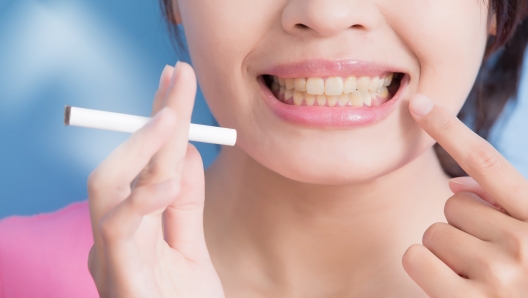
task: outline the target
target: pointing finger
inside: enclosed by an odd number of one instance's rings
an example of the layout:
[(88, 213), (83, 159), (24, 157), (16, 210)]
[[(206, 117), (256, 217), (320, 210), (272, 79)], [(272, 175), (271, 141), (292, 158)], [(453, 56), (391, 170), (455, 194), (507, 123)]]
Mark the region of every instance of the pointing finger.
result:
[(411, 113), (419, 125), (448, 152), (467, 173), (501, 206), (512, 216), (520, 220), (528, 220), (528, 183), (524, 177), (490, 144), (472, 131), (444, 107), (437, 105), (429, 98), (423, 95), (416, 95), (411, 99), (410, 106)]

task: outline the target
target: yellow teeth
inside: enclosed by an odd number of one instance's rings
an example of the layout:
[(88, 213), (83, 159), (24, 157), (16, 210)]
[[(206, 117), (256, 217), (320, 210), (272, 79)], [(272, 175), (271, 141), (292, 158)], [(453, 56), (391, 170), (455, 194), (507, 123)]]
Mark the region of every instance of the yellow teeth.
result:
[(357, 89), (357, 81), (356, 77), (352, 76), (348, 77), (347, 77), (344, 83), (344, 92), (345, 94), (349, 94), (355, 92)]
[(307, 82), (306, 83), (306, 91), (308, 94), (317, 95), (321, 95), (325, 94), (325, 84), (323, 79), (321, 78), (308, 78)]
[(304, 78), (296, 78), (295, 81), (294, 85), (296, 90), (304, 92), (306, 91), (306, 79)]
[(343, 94), (344, 87), (344, 83), (341, 77), (330, 77), (326, 80), (325, 85), (325, 94), (328, 95), (333, 95), (335, 96)]
[(273, 81), (271, 84), (271, 89), (278, 97), (282, 101), (299, 106), (303, 105), (314, 106), (346, 106), (367, 107), (379, 105), (387, 101), (389, 96), (388, 86), (393, 82), (394, 73), (383, 76), (371, 77), (365, 76), (357, 77), (353, 76), (343, 77), (329, 77), (325, 79), (316, 77), (306, 78), (282, 78), (273, 76)]

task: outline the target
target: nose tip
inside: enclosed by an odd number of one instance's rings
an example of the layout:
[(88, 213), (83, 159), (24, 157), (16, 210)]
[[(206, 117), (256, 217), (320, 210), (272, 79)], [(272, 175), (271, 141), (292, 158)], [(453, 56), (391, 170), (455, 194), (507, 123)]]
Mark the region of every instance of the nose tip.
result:
[(368, 31), (373, 30), (377, 25), (378, 14), (374, 6), (370, 1), (358, 0), (339, 1), (337, 0), (295, 0), (288, 3), (283, 12), (282, 17), (282, 24), (285, 30), (291, 34), (299, 34), (309, 32), (324, 37), (334, 36), (345, 30), (350, 28), (359, 30)]

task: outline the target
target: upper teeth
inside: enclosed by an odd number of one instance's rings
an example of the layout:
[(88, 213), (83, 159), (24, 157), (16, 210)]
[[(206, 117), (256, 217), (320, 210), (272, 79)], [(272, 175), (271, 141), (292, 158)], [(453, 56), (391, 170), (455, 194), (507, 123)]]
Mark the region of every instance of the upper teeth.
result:
[(373, 105), (372, 100), (379, 98), (386, 101), (389, 94), (387, 87), (392, 83), (393, 73), (380, 77), (373, 77), (363, 76), (358, 78), (354, 76), (342, 77), (329, 77), (325, 79), (319, 77), (301, 78), (288, 78), (286, 79), (273, 76), (272, 91), (278, 91), (280, 96), (285, 100), (293, 99), (293, 104), (300, 105), (304, 102), (308, 105), (313, 105), (317, 102), (318, 105), (325, 105), (334, 106), (338, 104), (341, 106), (351, 105), (356, 106), (369, 106)]

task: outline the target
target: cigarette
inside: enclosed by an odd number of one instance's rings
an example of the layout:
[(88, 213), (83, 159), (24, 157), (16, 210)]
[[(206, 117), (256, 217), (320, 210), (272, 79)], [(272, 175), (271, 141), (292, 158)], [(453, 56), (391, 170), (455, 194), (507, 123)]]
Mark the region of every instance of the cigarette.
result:
[[(141, 128), (151, 120), (151, 118), (125, 114), (67, 106), (66, 105), (64, 120), (66, 126), (76, 126), (129, 133), (133, 133)], [(236, 142), (237, 134), (236, 130), (234, 129), (196, 124), (190, 123), (188, 140), (192, 141), (223, 145), (234, 146)]]

